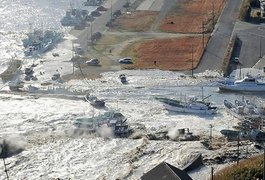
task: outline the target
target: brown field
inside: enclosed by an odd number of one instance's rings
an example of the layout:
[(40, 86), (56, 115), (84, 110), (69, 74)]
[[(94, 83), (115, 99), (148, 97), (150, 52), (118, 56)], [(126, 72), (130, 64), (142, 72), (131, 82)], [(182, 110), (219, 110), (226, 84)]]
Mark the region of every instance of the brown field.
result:
[[(223, 8), (226, 1), (226, 0), (192, 0), (184, 3), (180, 3), (176, 5), (160, 23), (160, 28), (162, 31), (169, 32), (192, 33), (201, 33), (202, 31), (202, 23), (204, 23), (205, 27), (204, 31), (208, 32), (211, 31), (211, 26), (213, 22), (213, 12), (214, 14), (214, 23), (216, 23), (218, 17)], [(214, 5), (212, 2), (214, 1)]]
[[(202, 37), (198, 36), (194, 36), (190, 37), (174, 38), (169, 39), (149, 40), (145, 41), (137, 42), (131, 45), (125, 50), (130, 49), (129, 53), (127, 52), (122, 52), (130, 56), (135, 58), (136, 60), (133, 65), (126, 65), (125, 68), (142, 68), (146, 69), (150, 68), (155, 69), (155, 68), (163, 70), (174, 70), (178, 71), (185, 70), (191, 70), (192, 66), (194, 69), (198, 65), (201, 56), (203, 52), (202, 43)], [(205, 37), (205, 41), (207, 41), (208, 37)]]

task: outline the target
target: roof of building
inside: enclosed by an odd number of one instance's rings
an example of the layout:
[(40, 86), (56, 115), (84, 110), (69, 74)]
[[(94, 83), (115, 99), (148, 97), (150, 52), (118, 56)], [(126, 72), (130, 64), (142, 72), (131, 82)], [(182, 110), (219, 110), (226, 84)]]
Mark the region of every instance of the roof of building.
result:
[(161, 163), (146, 173), (141, 177), (141, 180), (192, 180), (192, 179), (186, 172), (179, 169), (165, 162), (163, 162)]

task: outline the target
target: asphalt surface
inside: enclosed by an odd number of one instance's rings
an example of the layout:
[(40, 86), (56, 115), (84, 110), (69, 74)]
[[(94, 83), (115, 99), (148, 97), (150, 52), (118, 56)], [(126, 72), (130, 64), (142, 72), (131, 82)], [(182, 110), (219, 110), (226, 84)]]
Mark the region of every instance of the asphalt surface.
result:
[(253, 67), (260, 59), (260, 58), (264, 56), (265, 50), (265, 26), (263, 25), (257, 25), (253, 24), (254, 27), (247, 28), (243, 30), (236, 31), (237, 36), (238, 38), (238, 42), (234, 53), (233, 54), (233, 58), (238, 56), (241, 63), (242, 64), (240, 64), (242, 68), (246, 68)]
[(242, 1), (240, 0), (228, 0), (222, 13), (219, 18), (211, 37), (208, 43), (199, 65), (194, 71), (196, 73), (200, 72), (204, 72), (206, 70), (217, 70), (217, 71), (221, 70), (222, 65), (228, 45), (230, 41), (231, 36), (233, 32), (234, 27)]

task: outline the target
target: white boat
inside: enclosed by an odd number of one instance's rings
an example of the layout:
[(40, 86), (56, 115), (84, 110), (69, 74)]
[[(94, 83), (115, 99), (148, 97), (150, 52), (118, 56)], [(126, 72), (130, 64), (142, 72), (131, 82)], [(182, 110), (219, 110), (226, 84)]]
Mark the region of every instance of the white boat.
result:
[(261, 82), (261, 78), (259, 76), (255, 76), (255, 77), (248, 74), (244, 77), (244, 78), (239, 80), (235, 80), (234, 82), (229, 81), (229, 82), (224, 81), (224, 82), (218, 84), (220, 90), (231, 91), (248, 92), (265, 92), (265, 82)]
[(257, 119), (262, 117), (262, 114), (257, 106), (249, 101), (250, 100), (245, 100), (243, 96), (241, 101), (237, 100), (235, 100), (234, 104), (228, 101), (229, 100), (224, 100), (224, 105), (226, 109), (227, 112), (233, 116), (240, 120), (249, 119)]
[(55, 31), (56, 30), (48, 30), (44, 31), (40, 30), (35, 30), (32, 32), (27, 34), (28, 37), (22, 40), (23, 44), (24, 48), (25, 46), (25, 50), (24, 52), (25, 56), (29, 56), (41, 54), (51, 49), (56, 43), (60, 42), (63, 38), (63, 33)]
[(202, 100), (203, 101), (201, 101), (196, 98), (192, 98), (187, 102), (185, 102), (173, 99), (165, 98), (161, 98), (157, 97), (156, 99), (163, 103), (164, 107), (168, 110), (173, 111), (187, 113), (206, 114), (208, 115), (216, 113), (217, 109), (217, 107), (211, 106), (211, 104)]

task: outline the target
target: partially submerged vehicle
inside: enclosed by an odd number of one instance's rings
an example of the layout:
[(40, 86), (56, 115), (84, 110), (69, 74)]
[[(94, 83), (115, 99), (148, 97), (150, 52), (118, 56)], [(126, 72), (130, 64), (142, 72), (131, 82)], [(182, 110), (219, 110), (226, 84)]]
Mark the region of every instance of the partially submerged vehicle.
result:
[(89, 93), (85, 95), (85, 100), (91, 104), (93, 106), (97, 108), (101, 108), (105, 107), (105, 101), (103, 100), (98, 99), (96, 96), (92, 95), (90, 95)]
[(121, 82), (121, 83), (125, 84), (128, 83), (127, 79), (125, 74), (121, 74), (120, 73), (119, 78)]

